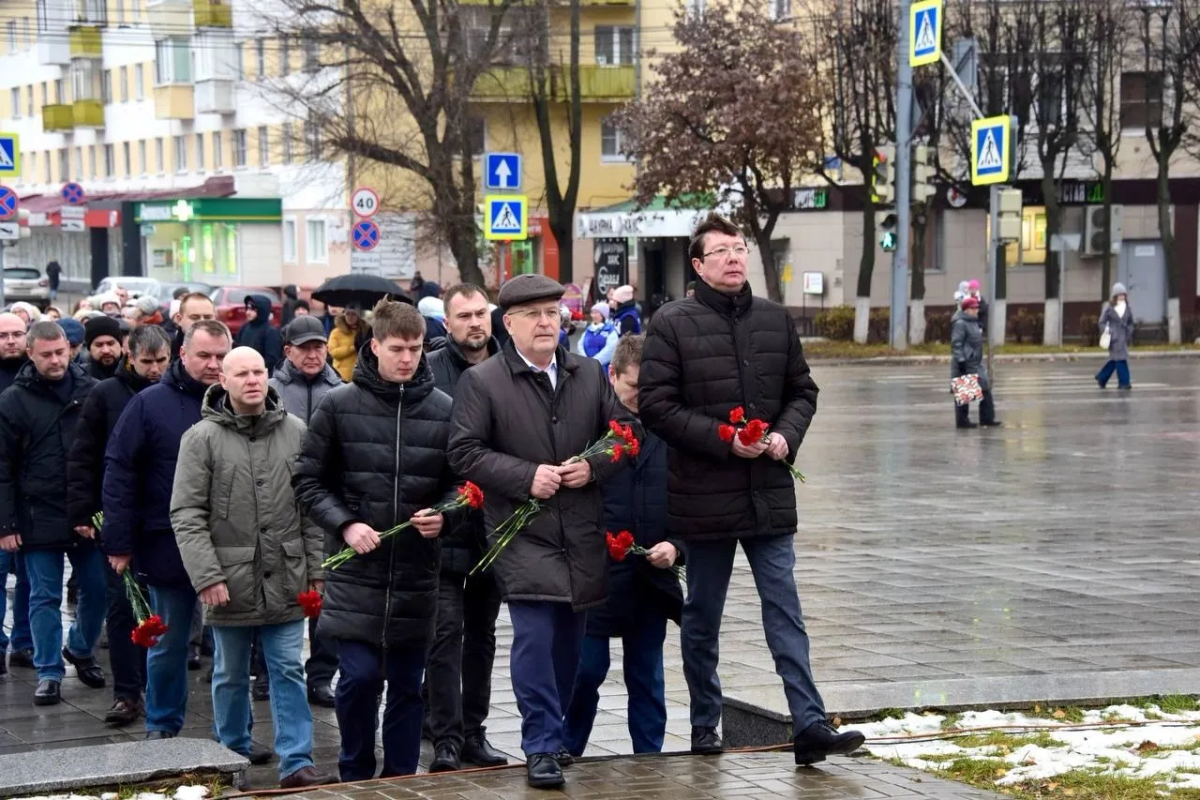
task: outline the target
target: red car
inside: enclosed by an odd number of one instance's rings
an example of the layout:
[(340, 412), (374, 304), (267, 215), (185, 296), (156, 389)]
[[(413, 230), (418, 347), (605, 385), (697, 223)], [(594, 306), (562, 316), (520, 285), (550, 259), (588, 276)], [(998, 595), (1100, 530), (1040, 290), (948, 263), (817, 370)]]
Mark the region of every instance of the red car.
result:
[(277, 291), (263, 287), (237, 286), (222, 286), (214, 289), (210, 295), (216, 308), (217, 319), (225, 323), (233, 334), (237, 334), (246, 321), (245, 301), (248, 295), (257, 294), (270, 298), (272, 305), (271, 322), (275, 327), (280, 327), (282, 312), (281, 299)]

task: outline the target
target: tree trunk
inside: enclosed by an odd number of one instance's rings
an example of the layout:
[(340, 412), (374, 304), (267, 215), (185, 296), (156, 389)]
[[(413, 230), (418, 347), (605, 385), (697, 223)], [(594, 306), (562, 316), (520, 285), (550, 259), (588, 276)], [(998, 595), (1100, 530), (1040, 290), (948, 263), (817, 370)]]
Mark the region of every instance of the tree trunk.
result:
[[(764, 278), (769, 299), (783, 305), (782, 285), (780, 272), (772, 246), (770, 234), (757, 230), (753, 235), (761, 256), (764, 273)], [(768, 227), (773, 229), (773, 224)]]
[(874, 204), (870, 200), (870, 189), (867, 188), (867, 201), (864, 205), (864, 224), (863, 249), (857, 282), (854, 339), (857, 343), (866, 344), (869, 332), (869, 322), (871, 285), (876, 253)]
[(478, 286), (485, 286), (484, 276), (479, 266), (477, 247), (477, 234), (474, 218), (474, 208), (466, 215), (456, 215), (456, 219), (466, 219), (467, 225), (456, 221), (448, 224), (447, 236), (449, 248), (458, 266), (460, 281), (474, 284)]
[(1182, 339), (1182, 326), (1180, 316), (1179, 289), (1179, 279), (1175, 254), (1175, 244), (1170, 210), (1171, 204), (1169, 181), (1169, 164), (1172, 153), (1165, 150), (1160, 152), (1156, 179), (1158, 220), (1160, 235), (1163, 244), (1166, 273), (1168, 308), (1168, 336), (1170, 344), (1179, 344)]
[(556, 240), (559, 254), (559, 282), (565, 285), (574, 282), (573, 259), (573, 220), (569, 217), (562, 219), (563, 215), (559, 215), (560, 219), (551, 219), (550, 228)]
[(1047, 250), (1044, 272), (1045, 286), (1044, 329), (1043, 342), (1048, 345), (1061, 345), (1062, 317), (1063, 309), (1060, 288), (1060, 254), (1049, 247), (1053, 237), (1059, 233), (1061, 218), (1061, 210), (1058, 200), (1056, 182), (1053, 177), (1053, 163), (1043, 166), (1045, 175), (1041, 181), (1046, 210), (1047, 222), (1046, 234)]
[(1113, 164), (1112, 160), (1106, 158), (1102, 179), (1104, 198), (1105, 238), (1102, 256), (1101, 297), (1102, 302), (1108, 299), (1108, 293), (1113, 281), (1112, 276), (1112, 186)]

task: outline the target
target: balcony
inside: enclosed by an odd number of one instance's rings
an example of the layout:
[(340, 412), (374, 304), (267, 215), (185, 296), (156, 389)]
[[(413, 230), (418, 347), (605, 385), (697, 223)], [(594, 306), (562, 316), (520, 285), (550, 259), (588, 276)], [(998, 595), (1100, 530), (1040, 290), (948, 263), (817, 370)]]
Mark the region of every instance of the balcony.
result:
[(206, 80), (196, 82), (194, 95), (195, 101), (195, 113), (231, 114), (236, 113), (234, 82), (222, 80)]
[(73, 130), (75, 126), (73, 106), (68, 104), (54, 104), (42, 106), (42, 125), (45, 132)]
[(193, 25), (192, 4), (191, 0), (148, 0), (145, 7), (148, 22), (153, 38), (159, 40), (177, 36), (184, 36), (190, 31)]
[(192, 120), (195, 114), (194, 86), (181, 84), (156, 86), (153, 90), (153, 95), (156, 119)]
[(59, 37), (52, 39), (42, 39), (37, 42), (38, 63), (47, 66), (65, 66), (70, 63), (71, 53), (70, 45), (67, 39)]
[(70, 27), (68, 38), (71, 58), (83, 58), (100, 59), (103, 55), (103, 50), (101, 30), (98, 26), (85, 26), (79, 25)]
[(103, 102), (98, 99), (82, 99), (75, 101), (72, 107), (72, 115), (74, 126), (98, 129), (105, 128), (105, 112)]
[(223, 28), (233, 28), (233, 15), (231, 5), (217, 0), (193, 0), (194, 24), (196, 28), (214, 27)]
[[(633, 98), (635, 93), (635, 73), (633, 65), (610, 66), (590, 64), (580, 65), (580, 94), (583, 102), (622, 102)], [(497, 102), (520, 101), (529, 96), (529, 74), (527, 66), (510, 67), (498, 66), (492, 68), (478, 79), (472, 90), (471, 96), (474, 100)], [(551, 82), (552, 93), (558, 100), (566, 100), (569, 83), (569, 71), (562, 67), (552, 68)]]

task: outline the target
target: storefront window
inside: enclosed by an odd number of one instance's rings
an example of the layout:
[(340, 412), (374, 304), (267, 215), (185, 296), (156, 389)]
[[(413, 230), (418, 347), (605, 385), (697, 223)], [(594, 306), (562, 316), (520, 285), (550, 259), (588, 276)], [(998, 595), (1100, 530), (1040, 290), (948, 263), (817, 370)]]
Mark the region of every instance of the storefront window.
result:
[(1021, 265), (1030, 266), (1045, 265), (1048, 246), (1047, 233), (1047, 221), (1045, 207), (1024, 207), (1022, 214), (1022, 237), (1020, 243), (1011, 243), (1006, 248), (1006, 263), (1011, 266)]

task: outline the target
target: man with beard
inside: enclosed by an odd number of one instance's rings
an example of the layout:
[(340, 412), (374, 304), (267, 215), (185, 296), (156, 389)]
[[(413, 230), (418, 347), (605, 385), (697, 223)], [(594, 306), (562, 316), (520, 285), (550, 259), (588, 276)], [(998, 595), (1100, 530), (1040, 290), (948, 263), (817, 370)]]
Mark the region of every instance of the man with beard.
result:
[(113, 377), (116, 373), (118, 363), (122, 355), (122, 333), (120, 323), (113, 318), (101, 316), (90, 319), (85, 325), (85, 345), (89, 354), (87, 373), (98, 381)]
[[(67, 464), (68, 488), (67, 492), (68, 514), (75, 531), (86, 538), (94, 538), (93, 515), (102, 509), (102, 487), (106, 447), (123, 411), (137, 394), (160, 381), (169, 364), (170, 341), (164, 331), (155, 326), (142, 326), (131, 333), (128, 352), (121, 360), (115, 376), (99, 383), (83, 406), (75, 440), (69, 452)], [(130, 640), (136, 621), (121, 577), (106, 562), (107, 600), (106, 624), (114, 686), (114, 703), (104, 719), (107, 724), (118, 727), (130, 724), (142, 713), (142, 693), (145, 683), (145, 651)]]
[[(79, 365), (70, 363), (69, 344), (59, 325), (48, 321), (32, 324), (25, 343), (29, 362), (21, 368), (12, 386), (0, 396), (0, 549), (10, 553), (22, 551), (30, 585), (29, 621), (33, 637), (38, 683), (34, 696), (34, 705), (53, 705), (61, 702), (60, 687), (65, 673), (64, 658), (75, 666), (80, 681), (93, 689), (105, 686), (105, 676), (92, 655), (102, 630), (105, 601), (101, 556), (93, 541), (73, 533), (63, 501), (67, 489), (64, 466), (82, 404), (96, 383)], [(70, 561), (73, 573), (78, 577), (80, 596), (75, 620), (63, 647), (62, 614), (64, 557)]]
[[(443, 537), (436, 627), (427, 662), (428, 718), (436, 755), (430, 765), (430, 772), (456, 771), (463, 762), (483, 768), (507, 764), (507, 759), (487, 742), (484, 725), (490, 706), (492, 668), (495, 655), (495, 625), (500, 606), (500, 593), (490, 570), (470, 576), (469, 572), (486, 551), (486, 535), (482, 512), (474, 511)], [(426, 356), (437, 387), (453, 398), (459, 379), (470, 368), (500, 351), (491, 333), (491, 317), (485, 292), (473, 284), (460, 284), (447, 289), (444, 301), (447, 338), (444, 347)]]
[[(11, 641), (0, 623), (0, 676), (6, 672), (5, 657), (11, 644), (10, 666), (32, 668), (33, 646), (28, 617), (29, 587), (23, 559), (20, 554), (0, 551), (0, 584), (4, 584), (10, 571), (17, 575), (13, 607), (13, 625)], [(28, 361), (25, 353), (26, 323), (20, 316), (10, 313), (0, 313), (0, 394), (11, 386), (19, 370)], [(4, 618), (7, 602), (7, 592), (0, 590), (0, 621)]]

